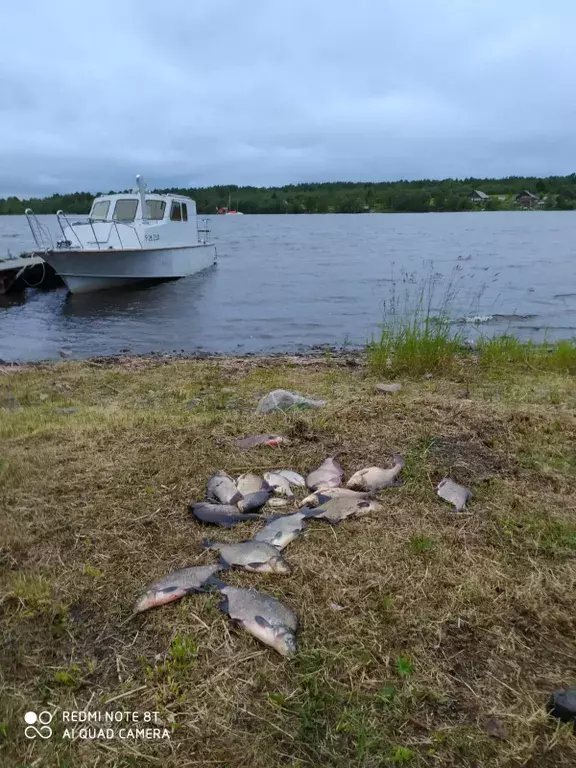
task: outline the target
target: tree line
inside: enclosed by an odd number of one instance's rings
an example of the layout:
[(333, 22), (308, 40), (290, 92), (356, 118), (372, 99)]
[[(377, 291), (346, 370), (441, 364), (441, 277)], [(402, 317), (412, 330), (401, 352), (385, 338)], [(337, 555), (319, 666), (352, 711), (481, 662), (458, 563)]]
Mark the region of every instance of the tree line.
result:
[[(566, 210), (576, 209), (576, 172), (567, 176), (533, 177), (509, 177), (497, 179), (481, 179), (477, 178), (378, 182), (343, 182), (307, 183), (277, 187), (263, 187), (228, 185), (194, 188), (171, 188), (153, 191), (164, 193), (175, 193), (191, 197), (196, 201), (198, 213), (213, 214), (219, 209), (227, 207), (230, 198), (232, 208), (244, 213), (270, 214), (395, 212), (460, 211), (480, 209), (489, 210), (503, 210), (514, 209), (516, 196), (526, 190), (538, 195), (544, 202), (544, 208)], [(40, 198), (20, 199), (16, 197), (0, 198), (0, 214), (23, 214), (26, 208), (31, 208), (36, 214), (51, 214), (61, 210), (74, 214), (88, 214), (95, 195), (87, 191)], [(488, 194), (488, 199), (479, 204), (469, 198), (474, 189)]]

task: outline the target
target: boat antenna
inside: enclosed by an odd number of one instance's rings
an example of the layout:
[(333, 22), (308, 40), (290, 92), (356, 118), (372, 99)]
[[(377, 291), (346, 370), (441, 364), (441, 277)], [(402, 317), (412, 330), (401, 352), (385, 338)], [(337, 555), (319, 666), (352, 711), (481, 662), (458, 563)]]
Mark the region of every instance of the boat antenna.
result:
[(147, 218), (146, 212), (145, 193), (146, 189), (144, 181), (139, 173), (136, 177), (137, 184), (140, 196), (141, 208), (141, 216), (143, 220)]

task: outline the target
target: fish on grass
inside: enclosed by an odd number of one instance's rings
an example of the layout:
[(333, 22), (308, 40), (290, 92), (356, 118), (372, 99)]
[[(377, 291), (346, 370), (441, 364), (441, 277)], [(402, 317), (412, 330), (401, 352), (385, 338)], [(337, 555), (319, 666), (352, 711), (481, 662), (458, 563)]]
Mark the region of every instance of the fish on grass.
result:
[(473, 495), (469, 489), (457, 483), (449, 478), (443, 478), (437, 486), (437, 495), (444, 500), (455, 506), (456, 512), (460, 512), (465, 508), (468, 501)]
[(286, 546), (296, 539), (304, 528), (308, 518), (317, 516), (317, 510), (304, 509), (300, 511), (289, 515), (279, 516), (272, 520), (260, 531), (253, 537), (253, 541), (265, 542), (280, 550), (284, 549)]
[(292, 470), (278, 470), (274, 473), (283, 477), (288, 481), (291, 486), (296, 487), (306, 487), (306, 482), (304, 477), (298, 473)]
[(262, 476), (251, 473), (246, 473), (239, 476), (236, 482), (238, 492), (244, 496), (264, 490), (268, 490), (269, 486), (265, 479)]
[(232, 505), (216, 504), (205, 502), (200, 502), (189, 505), (189, 508), (192, 515), (197, 519), (204, 523), (219, 525), (223, 527), (231, 527), (239, 523), (252, 520), (263, 520), (263, 515), (256, 513), (241, 513), (236, 506)]
[(245, 450), (259, 446), (277, 447), (288, 442), (285, 438), (279, 435), (271, 434), (259, 434), (236, 440), (236, 445), (241, 449)]
[(223, 504), (236, 504), (243, 498), (239, 492), (235, 482), (229, 475), (222, 471), (218, 471), (208, 480), (207, 487), (207, 497), (209, 501), (219, 502)]
[(360, 470), (353, 474), (346, 485), (349, 489), (374, 493), (385, 487), (402, 485), (403, 481), (397, 479), (405, 464), (403, 457), (398, 454), (394, 454), (394, 463), (393, 467), (387, 469), (374, 466)]
[(359, 500), (368, 498), (370, 494), (366, 492), (361, 492), (355, 491), (345, 488), (335, 487), (337, 488), (327, 488), (318, 490), (307, 496), (298, 503), (298, 507), (308, 507), (313, 508), (317, 507), (329, 499), (340, 498), (344, 497)]
[(309, 489), (313, 491), (323, 488), (337, 487), (341, 484), (344, 473), (344, 471), (335, 458), (330, 457), (325, 459), (317, 469), (308, 474), (306, 478), (306, 484)]
[(273, 490), (278, 495), (288, 497), (288, 498), (293, 497), (293, 494), (290, 483), (284, 476), (279, 473), (272, 472), (268, 472), (263, 476), (266, 482)]
[(316, 519), (324, 519), (333, 524), (337, 524), (349, 517), (355, 515), (359, 516), (367, 514), (373, 511), (380, 511), (382, 508), (380, 504), (374, 500), (362, 499), (353, 499), (349, 497), (341, 497), (337, 498), (329, 499), (323, 503), (315, 511), (315, 515)]
[(272, 493), (272, 489), (268, 488), (268, 489), (250, 493), (245, 496), (238, 501), (237, 504), (239, 510), (244, 513), (253, 512), (258, 512), (268, 501)]
[(136, 602), (133, 608), (133, 615), (140, 613), (149, 609), (175, 601), (193, 592), (201, 591), (208, 580), (218, 571), (222, 569), (217, 563), (211, 565), (185, 568), (174, 571), (163, 578), (151, 584), (146, 591)]
[(294, 612), (273, 597), (253, 589), (238, 588), (227, 585), (214, 576), (211, 580), (211, 585), (219, 589), (223, 599), (218, 606), (235, 623), (266, 645), (274, 649), (283, 656), (293, 656), (297, 650), (297, 643), (296, 634), (298, 626), (298, 620)]
[(219, 551), (219, 561), (221, 566), (242, 568), (246, 570), (262, 573), (290, 574), (293, 570), (281, 556), (277, 548), (265, 542), (250, 540), (233, 544), (212, 542), (205, 539), (204, 546), (209, 549)]

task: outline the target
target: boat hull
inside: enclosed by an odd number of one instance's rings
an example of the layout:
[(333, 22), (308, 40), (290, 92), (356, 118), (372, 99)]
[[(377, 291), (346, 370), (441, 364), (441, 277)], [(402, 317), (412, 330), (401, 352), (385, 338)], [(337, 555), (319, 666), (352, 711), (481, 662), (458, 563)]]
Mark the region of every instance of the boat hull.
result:
[(155, 281), (174, 279), (192, 275), (215, 264), (217, 256), (215, 246), (211, 244), (200, 244), (191, 246), (156, 249), (120, 250), (84, 250), (50, 251), (42, 256), (62, 279), (71, 293), (85, 293)]

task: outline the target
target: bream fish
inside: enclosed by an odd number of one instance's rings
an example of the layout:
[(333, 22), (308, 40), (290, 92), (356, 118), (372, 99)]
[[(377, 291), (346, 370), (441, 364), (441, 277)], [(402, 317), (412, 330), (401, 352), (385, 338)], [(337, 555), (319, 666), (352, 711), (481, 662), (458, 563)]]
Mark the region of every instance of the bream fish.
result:
[(267, 573), (290, 574), (292, 569), (280, 555), (278, 549), (267, 543), (251, 540), (230, 544), (205, 541), (204, 545), (210, 549), (219, 551), (219, 561), (223, 566), (232, 567), (240, 567), (246, 570)]
[(138, 599), (133, 608), (133, 615), (158, 606), (177, 600), (190, 593), (200, 591), (210, 577), (222, 568), (219, 564), (185, 568), (174, 571), (163, 578), (151, 584), (143, 595)]
[(189, 506), (191, 514), (197, 519), (205, 523), (219, 525), (225, 527), (231, 527), (239, 523), (252, 520), (263, 520), (263, 515), (256, 513), (241, 513), (236, 506), (231, 505), (217, 504), (206, 502), (198, 502)]
[(449, 478), (443, 478), (437, 486), (437, 495), (441, 498), (454, 505), (457, 512), (461, 512), (465, 508), (468, 501), (473, 495), (471, 491), (465, 487), (455, 482)]
[(313, 491), (322, 488), (338, 487), (341, 484), (344, 473), (342, 468), (334, 458), (326, 458), (317, 469), (308, 474), (306, 480), (306, 484), (309, 489)]
[(223, 598), (218, 607), (229, 616), (232, 621), (243, 628), (263, 643), (274, 649), (283, 656), (291, 656), (296, 652), (297, 648), (296, 634), (298, 626), (298, 619), (292, 611), (273, 597), (253, 589), (244, 589), (230, 586), (213, 577), (213, 585), (217, 587), (221, 593)]
[(272, 489), (262, 490), (248, 494), (237, 502), (238, 509), (242, 512), (258, 512), (267, 502), (272, 494)]
[(376, 492), (387, 486), (402, 485), (402, 481), (397, 480), (398, 476), (405, 465), (404, 459), (398, 454), (394, 454), (394, 458), (395, 462), (393, 467), (388, 469), (373, 466), (360, 470), (353, 474), (346, 484), (347, 488), (359, 491)]
[(209, 501), (219, 502), (223, 504), (236, 504), (242, 497), (237, 488), (235, 481), (223, 471), (218, 471), (208, 480), (207, 487), (207, 497)]
[(284, 496), (289, 498), (293, 496), (293, 493), (289, 481), (284, 476), (278, 473), (268, 472), (264, 474), (264, 479), (277, 495)]
[(288, 515), (279, 516), (270, 521), (266, 526), (253, 537), (254, 541), (266, 542), (279, 550), (283, 549), (290, 543), (296, 539), (304, 528), (308, 518), (317, 516), (317, 511), (308, 509)]
[(269, 486), (265, 479), (262, 476), (250, 473), (246, 473), (239, 476), (236, 482), (237, 490), (244, 496), (264, 490), (268, 490)]

